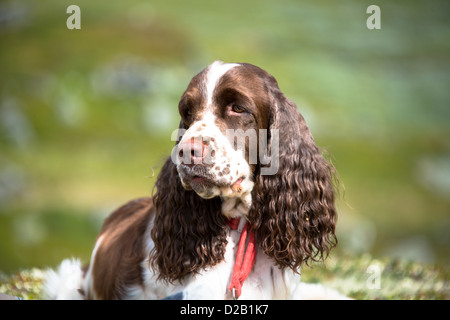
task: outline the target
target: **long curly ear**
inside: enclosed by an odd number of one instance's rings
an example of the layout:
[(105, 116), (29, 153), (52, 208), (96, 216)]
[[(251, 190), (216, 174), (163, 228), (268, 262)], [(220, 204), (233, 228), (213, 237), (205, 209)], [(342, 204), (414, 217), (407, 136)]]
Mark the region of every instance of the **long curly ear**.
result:
[(182, 281), (185, 276), (191, 273), (195, 273), (209, 266), (214, 265), (223, 260), (226, 242), (226, 231), (224, 219), (220, 211), (220, 199), (216, 198), (207, 200), (200, 197), (193, 191), (188, 191), (183, 188), (175, 165), (169, 156), (162, 168), (155, 185), (157, 191), (153, 198), (156, 211), (153, 228), (151, 234), (154, 245), (150, 258), (152, 266), (159, 274), (158, 278), (169, 282)]
[[(282, 268), (289, 267), (296, 271), (302, 264), (325, 259), (329, 252), (337, 243), (335, 228), (337, 216), (334, 204), (334, 190), (331, 169), (319, 151), (309, 130), (304, 119), (298, 111), (296, 106), (282, 94), (275, 82), (272, 86), (273, 102), (271, 108), (270, 130), (271, 134), (268, 145), (269, 151), (273, 153), (276, 148), (274, 144), (279, 142), (279, 150), (278, 159), (274, 159), (275, 154), (271, 155), (273, 161), (278, 160), (278, 170), (275, 174), (261, 175), (265, 168), (261, 165), (255, 179), (255, 185), (252, 195), (253, 201), (249, 216), (253, 224), (253, 230), (258, 241), (267, 255), (273, 258), (277, 265)], [(276, 140), (274, 134), (279, 134)]]

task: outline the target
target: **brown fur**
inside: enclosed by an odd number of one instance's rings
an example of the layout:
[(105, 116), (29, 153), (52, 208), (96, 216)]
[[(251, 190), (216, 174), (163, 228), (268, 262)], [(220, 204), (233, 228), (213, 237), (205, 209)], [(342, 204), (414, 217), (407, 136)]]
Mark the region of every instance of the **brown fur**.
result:
[[(233, 128), (279, 129), (280, 137), (280, 167), (278, 173), (272, 176), (260, 176), (261, 163), (252, 167), (255, 179), (255, 186), (252, 193), (253, 203), (249, 215), (257, 241), (264, 251), (281, 268), (289, 267), (296, 271), (304, 263), (321, 259), (326, 257), (330, 249), (336, 245), (335, 226), (337, 217), (334, 205), (334, 194), (331, 165), (326, 162), (320, 153), (304, 120), (293, 103), (282, 94), (275, 79), (262, 69), (248, 64), (243, 64), (224, 75), (215, 91), (214, 102), (216, 106), (215, 112), (220, 129)], [(156, 184), (157, 192), (155, 196), (156, 217), (152, 236), (156, 246), (152, 254), (152, 265), (160, 272), (160, 278), (170, 281), (180, 281), (188, 274), (197, 272), (204, 268), (218, 263), (222, 260), (226, 243), (224, 221), (220, 213), (220, 199), (203, 200), (192, 191), (187, 191), (182, 186), (175, 166), (169, 158), (163, 167)], [(196, 117), (196, 112), (204, 103), (204, 97), (200, 86), (203, 73), (199, 73), (192, 81), (180, 101), (180, 113), (182, 117), (180, 128), (187, 128)], [(221, 111), (223, 105), (229, 104), (233, 99), (245, 103), (255, 117), (244, 122), (228, 121)], [(188, 107), (194, 108), (188, 113)], [(268, 146), (270, 154), (270, 140)]]
[(282, 268), (289, 267), (296, 271), (302, 264), (326, 258), (329, 252), (337, 243), (335, 228), (337, 217), (334, 201), (333, 169), (331, 165), (325, 161), (316, 145), (307, 125), (294, 103), (285, 97), (279, 89), (275, 79), (266, 73), (271, 88), (270, 93), (272, 104), (269, 129), (279, 129), (279, 169), (276, 175), (257, 175), (253, 192), (253, 205), (249, 214), (257, 240), (267, 255), (273, 258), (276, 264)]
[(151, 198), (142, 198), (130, 202), (121, 207), (111, 214), (105, 221), (101, 231), (98, 237), (103, 237), (101, 245), (96, 254), (93, 269), (93, 286), (97, 299), (121, 299), (123, 294), (122, 289), (131, 285), (142, 284), (142, 276), (141, 263), (144, 259), (144, 236), (150, 220), (154, 212), (153, 204)]
[(224, 216), (220, 213), (220, 198), (215, 198), (208, 200), (202, 199), (193, 191), (187, 191), (182, 186), (175, 166), (169, 158), (163, 167), (156, 183), (157, 192), (154, 197), (156, 212), (154, 226), (152, 232), (152, 237), (156, 247), (152, 252), (152, 266), (159, 271), (159, 278), (170, 282), (181, 281), (185, 276), (199, 271), (209, 266), (222, 262), (225, 251), (227, 229)]

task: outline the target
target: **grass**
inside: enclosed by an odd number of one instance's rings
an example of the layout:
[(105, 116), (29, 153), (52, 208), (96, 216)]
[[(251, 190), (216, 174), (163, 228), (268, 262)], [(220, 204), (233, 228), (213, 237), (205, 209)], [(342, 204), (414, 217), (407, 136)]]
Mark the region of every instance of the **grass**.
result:
[(0, 273), (0, 293), (2, 293), (27, 300), (37, 300), (42, 299), (42, 294), (43, 284), (45, 273), (42, 269), (33, 268), (33, 269), (24, 270), (8, 276)]
[[(382, 259), (375, 259), (366, 254), (354, 257), (344, 255), (338, 257), (332, 256), (323, 264), (319, 264), (309, 268), (304, 268), (302, 272), (302, 281), (310, 283), (320, 283), (326, 286), (336, 289), (340, 292), (354, 299), (371, 300), (397, 299), (401, 300), (450, 299), (450, 270), (437, 265), (431, 265), (403, 260), (386, 258)], [(0, 293), (16, 296), (28, 300), (42, 299), (43, 280), (45, 271), (34, 268), (21, 271), (8, 276), (0, 273)]]
[(404, 300), (429, 299), (450, 299), (450, 273), (449, 269), (441, 266), (390, 258), (374, 259), (369, 253), (354, 257), (345, 255), (336, 257), (332, 256), (322, 265), (317, 265), (310, 269), (303, 269), (302, 281), (321, 283), (337, 290), (354, 299), (400, 299)]

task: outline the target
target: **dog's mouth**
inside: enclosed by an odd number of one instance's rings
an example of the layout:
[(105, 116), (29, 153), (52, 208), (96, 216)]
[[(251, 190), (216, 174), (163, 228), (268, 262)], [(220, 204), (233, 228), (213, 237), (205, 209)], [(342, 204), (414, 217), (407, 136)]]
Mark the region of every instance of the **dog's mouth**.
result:
[(228, 196), (240, 194), (242, 190), (241, 184), (245, 178), (244, 175), (231, 181), (223, 177), (221, 178), (211, 174), (203, 168), (196, 166), (190, 167), (180, 166), (178, 169), (183, 187), (187, 190), (193, 190), (199, 195), (204, 198), (210, 198), (221, 195)]
[(185, 189), (190, 190), (194, 190), (197, 194), (203, 198), (208, 199), (215, 197), (217, 194), (215, 191), (218, 185), (217, 182), (207, 177), (198, 175), (186, 177), (183, 180), (183, 185)]
[(220, 182), (216, 181), (215, 177), (208, 173), (205, 169), (201, 167), (196, 165), (190, 168), (182, 165), (183, 166), (178, 167), (179, 174), (182, 182), (183, 187), (187, 190), (193, 190), (200, 195), (212, 193), (208, 190), (211, 190), (215, 187), (220, 187)]
[[(215, 182), (208, 178), (203, 176), (195, 175), (189, 180), (190, 185), (192, 186), (192, 185), (201, 187), (205, 188), (212, 187), (216, 185)], [(194, 187), (193, 187), (194, 189), (196, 188)]]

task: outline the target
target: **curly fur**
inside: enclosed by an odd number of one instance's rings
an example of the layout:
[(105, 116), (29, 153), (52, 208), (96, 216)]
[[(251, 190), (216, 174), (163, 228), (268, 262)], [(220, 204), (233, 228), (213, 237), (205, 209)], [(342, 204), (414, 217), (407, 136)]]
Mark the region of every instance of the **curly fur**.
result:
[(282, 268), (289, 267), (296, 271), (302, 264), (326, 258), (329, 252), (337, 243), (335, 228), (337, 217), (334, 201), (333, 171), (332, 167), (322, 156), (317, 147), (304, 119), (298, 111), (296, 105), (282, 94), (275, 80), (271, 76), (273, 101), (270, 129), (279, 129), (279, 169), (276, 175), (257, 175), (256, 182), (252, 195), (253, 203), (249, 216), (258, 242), (266, 254), (274, 259), (276, 264)]
[[(337, 216), (334, 204), (334, 189), (332, 177), (332, 166), (323, 158), (316, 145), (304, 119), (298, 111), (296, 105), (284, 96), (273, 77), (259, 67), (249, 66), (264, 80), (264, 101), (271, 101), (270, 114), (263, 117), (268, 119), (267, 127), (262, 129), (279, 129), (279, 171), (274, 175), (260, 175), (262, 164), (256, 164), (254, 171), (255, 184), (252, 194), (252, 205), (248, 216), (258, 244), (271, 259), (281, 268), (290, 268), (296, 272), (301, 265), (325, 258), (336, 244), (335, 227)], [(158, 270), (159, 278), (170, 282), (179, 281), (191, 273), (196, 273), (205, 268), (219, 263), (223, 260), (226, 243), (226, 232), (225, 221), (220, 209), (221, 201), (218, 197), (207, 200), (201, 198), (193, 191), (186, 191), (181, 184), (176, 168), (169, 157), (163, 167), (156, 183), (157, 192), (154, 197), (156, 212), (152, 236), (155, 246), (151, 254), (152, 267)], [(261, 106), (261, 112), (267, 110), (265, 106)], [(270, 139), (267, 147), (270, 154)]]
[(161, 171), (155, 185), (157, 189), (154, 198), (154, 203), (156, 210), (154, 225), (151, 235), (155, 245), (154, 249), (151, 254), (151, 265), (159, 271), (159, 279), (171, 282), (182, 281), (184, 277), (192, 273), (196, 273), (205, 268), (216, 264), (222, 261), (225, 253), (226, 237), (225, 218), (220, 212), (221, 200), (217, 198), (207, 200), (200, 197), (193, 191), (187, 191), (182, 186), (175, 166), (169, 157)]

